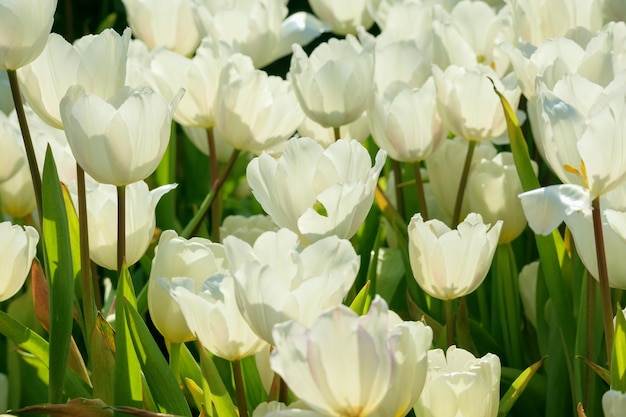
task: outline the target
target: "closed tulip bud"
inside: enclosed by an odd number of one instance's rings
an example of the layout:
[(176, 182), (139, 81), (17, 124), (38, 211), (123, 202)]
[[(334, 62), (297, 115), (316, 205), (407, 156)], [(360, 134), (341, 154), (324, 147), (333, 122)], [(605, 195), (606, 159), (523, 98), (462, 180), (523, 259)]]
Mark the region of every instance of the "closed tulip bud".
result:
[(408, 227), (410, 261), (414, 277), (421, 288), (430, 295), (441, 300), (450, 300), (464, 296), (474, 291), (483, 281), (490, 267), (497, 245), (503, 221), (498, 221), (492, 228), (490, 224), (484, 224), (480, 215), (472, 212), (458, 226), (456, 230), (451, 230), (442, 222), (435, 219), (424, 222), (419, 212), (411, 220)]
[(602, 407), (605, 417), (622, 417), (624, 414), (624, 410), (626, 410), (626, 393), (616, 390), (609, 390), (603, 395), (602, 400)]
[(15, 174), (21, 166), (27, 163), (24, 148), (21, 139), (21, 133), (10, 121), (4, 113), (0, 112), (0, 183), (9, 179)]
[[(116, 188), (108, 184), (96, 184), (89, 180), (86, 191), (90, 256), (93, 262), (112, 271), (117, 269), (117, 198)], [(174, 188), (176, 184), (163, 186), (150, 191), (146, 183), (142, 181), (126, 186), (126, 248), (125, 259), (128, 266), (133, 265), (144, 255), (154, 235), (155, 227), (155, 209), (161, 197)], [(76, 206), (77, 200), (76, 184), (72, 182), (70, 190)]]
[(57, 4), (57, 0), (1, 0), (0, 5), (0, 69), (9, 70), (15, 70), (31, 62), (37, 58), (44, 48), (53, 23), (54, 14)]
[(345, 35), (349, 33), (356, 34), (358, 26), (362, 26), (366, 30), (370, 28), (374, 22), (367, 9), (366, 5), (367, 1), (363, 0), (352, 1), (348, 2), (344, 1), (322, 0), (311, 0), (309, 3), (314, 13), (324, 21), (330, 24), (334, 33), (341, 35)]
[(373, 167), (367, 150), (358, 141), (341, 139), (324, 149), (320, 144), (309, 138), (295, 138), (288, 141), (283, 154), (277, 159), (265, 153), (254, 159), (249, 163), (246, 174), (253, 193), (264, 209), (278, 226), (288, 228), (297, 233), (309, 242), (332, 235), (347, 239), (351, 238), (357, 231), (371, 207), (379, 174), (384, 164), (386, 153), (381, 149), (378, 153)]
[[(199, 292), (203, 283), (208, 277), (226, 270), (227, 264), (223, 246), (205, 239), (196, 237), (188, 240), (178, 236), (173, 230), (167, 230), (162, 233), (156, 248), (151, 268), (148, 291), (148, 305), (151, 318), (159, 332), (170, 342), (180, 343), (192, 340), (196, 338), (187, 324), (185, 318), (178, 304), (160, 282), (164, 279), (170, 282), (176, 277), (185, 277), (194, 281), (194, 293)], [(185, 287), (191, 289), (190, 285)]]
[[(305, 116), (302, 122), (298, 128), (298, 132), (301, 137), (308, 137), (313, 139), (325, 148), (336, 142), (334, 129), (322, 126)], [(345, 139), (353, 139), (362, 143), (366, 141), (370, 134), (368, 122), (367, 112), (364, 112), (360, 117), (353, 122), (340, 127), (340, 138)]]
[(244, 55), (235, 54), (223, 68), (220, 78), (220, 84), (217, 94), (215, 112), (215, 124), (214, 131), (216, 140), (227, 141), (234, 149), (246, 150), (257, 154), (278, 146), (284, 146), (284, 142), (293, 134), (304, 117), (290, 83), (276, 76), (270, 76), (263, 71), (254, 69), (251, 60)]
[(92, 177), (98, 182), (120, 186), (130, 184), (144, 179), (153, 173), (160, 161), (169, 143), (172, 116), (176, 105), (183, 93), (182, 89), (169, 104), (163, 98), (149, 89), (133, 89), (125, 86), (109, 99), (105, 100), (94, 94), (88, 94), (82, 86), (76, 85), (70, 88), (61, 102), (61, 115), (69, 144), (78, 164)]
[(224, 239), (224, 245), (228, 262), (236, 283), (235, 287), (239, 308), (255, 333), (270, 344), (274, 344), (272, 337), (272, 329), (275, 324), (291, 320), (297, 320), (307, 325), (312, 324), (321, 312), (340, 304), (355, 280), (360, 260), (349, 241), (332, 236), (318, 241), (304, 248), (300, 245), (297, 235), (286, 229), (281, 229), (277, 232), (267, 232), (262, 234), (252, 246), (233, 236), (229, 236)]
[[(521, 202), (517, 196), (523, 191), (513, 159), (513, 155), (509, 152), (501, 152), (491, 159), (483, 159), (477, 164), (473, 166), (472, 172), (468, 179), (467, 188), (467, 198), (469, 210), (481, 214), (485, 222), (494, 224), (498, 220), (503, 220), (499, 243), (509, 243), (519, 236), (525, 228), (527, 224)], [(537, 172), (537, 164), (532, 160), (534, 170)]]
[(349, 417), (374, 416), (404, 416), (420, 395), (425, 380), (428, 348), (432, 340), (432, 330), (421, 323), (408, 322), (390, 326), (393, 319), (384, 300), (376, 296), (366, 316), (359, 316), (348, 308), (342, 305), (326, 311), (309, 327), (294, 321), (276, 325), (274, 331), (275, 349), (271, 357), (272, 368), (283, 378), (293, 392), (314, 410), (326, 416)]
[(2, 222), (0, 225), (0, 261), (3, 266), (0, 272), (0, 302), (9, 299), (19, 291), (28, 276), (34, 258), (36, 253), (36, 247), (39, 240), (39, 236), (37, 232), (33, 227), (27, 226), (23, 227), (18, 225), (13, 225), (9, 222)]
[(446, 134), (443, 124), (437, 110), (434, 82), (430, 79), (419, 89), (412, 88), (406, 84), (402, 85), (398, 84), (393, 88), (388, 89), (384, 94), (373, 93), (368, 109), (368, 120), (373, 139), (379, 147), (385, 150), (392, 159), (404, 162), (414, 162), (424, 160), (440, 145)]
[(324, 127), (338, 127), (352, 122), (359, 118), (365, 109), (373, 87), (374, 61), (374, 56), (370, 48), (363, 48), (351, 34), (344, 40), (331, 39), (326, 43), (322, 43), (308, 57), (300, 45), (294, 45), (290, 69), (288, 76), (304, 113), (310, 118)]
[(160, 278), (165, 286), (169, 288), (169, 292), (179, 305), (190, 331), (195, 335), (202, 346), (215, 355), (230, 361), (240, 360), (261, 350), (266, 344), (251, 329), (239, 310), (235, 296), (234, 280), (232, 276), (226, 273), (214, 275), (203, 283), (199, 291), (195, 289), (196, 283), (193, 278), (183, 277), (170, 279)]
[(121, 36), (110, 28), (97, 35), (86, 35), (71, 44), (58, 34), (50, 34), (44, 51), (36, 60), (18, 71), (23, 93), (28, 103), (40, 118), (50, 125), (58, 129), (63, 129), (63, 123), (61, 119), (59, 104), (70, 86), (80, 84), (88, 94), (95, 94), (106, 100), (112, 96), (125, 85), (127, 55), (131, 34), (127, 28)]
[(500, 80), (494, 70), (484, 65), (478, 65), (469, 69), (455, 65), (451, 65), (443, 71), (437, 66), (432, 67), (437, 93), (437, 100), (439, 113), (447, 128), (456, 135), (469, 140), (481, 141), (494, 138), (502, 134), (506, 129), (506, 121), (500, 100), (494, 92), (494, 83), (496, 87), (506, 98), (513, 108), (517, 107), (521, 93), (514, 75), (510, 74)]
[[(36, 207), (36, 203), (33, 185), (28, 164), (24, 163), (20, 167), (10, 178), (0, 183), (0, 207), (3, 212), (14, 218), (23, 218), (32, 213)], [(24, 153), (23, 158), (27, 158)]]
[(500, 361), (497, 355), (489, 353), (481, 358), (476, 358), (469, 352), (451, 345), (446, 354), (440, 349), (431, 350), (428, 354), (428, 371), (423, 392), (414, 408), (416, 417), (494, 417), (498, 414), (501, 368)]
[(200, 42), (200, 36), (194, 24), (194, 17), (189, 0), (170, 0), (166, 1), (156, 0), (122, 0), (126, 10), (128, 22), (135, 37), (139, 38), (151, 49), (161, 45), (182, 55), (189, 55), (195, 50)]

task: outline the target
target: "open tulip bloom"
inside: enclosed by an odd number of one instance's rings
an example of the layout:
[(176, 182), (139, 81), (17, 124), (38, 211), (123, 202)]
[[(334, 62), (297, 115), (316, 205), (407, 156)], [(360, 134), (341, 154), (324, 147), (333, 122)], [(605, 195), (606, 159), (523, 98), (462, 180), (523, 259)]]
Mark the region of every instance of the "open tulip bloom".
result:
[(368, 152), (357, 140), (340, 140), (325, 149), (311, 138), (294, 138), (288, 141), (283, 154), (277, 160), (265, 152), (250, 162), (247, 169), (247, 178), (255, 197), (278, 226), (288, 228), (302, 236), (310, 242), (332, 235), (347, 239), (355, 234), (370, 210), (379, 173), (382, 169), (386, 156), (386, 151), (378, 150), (374, 166), (372, 166)]

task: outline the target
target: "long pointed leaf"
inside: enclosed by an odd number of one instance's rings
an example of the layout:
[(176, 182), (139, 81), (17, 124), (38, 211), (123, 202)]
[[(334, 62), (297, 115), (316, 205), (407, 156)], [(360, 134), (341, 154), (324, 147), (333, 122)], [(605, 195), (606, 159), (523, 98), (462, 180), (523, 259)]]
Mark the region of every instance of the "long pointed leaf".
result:
[(43, 219), (44, 249), (46, 253), (46, 274), (50, 282), (50, 357), (49, 380), (49, 400), (52, 404), (61, 402), (63, 395), (64, 382), (73, 323), (74, 297), (74, 277), (72, 251), (70, 243), (70, 236), (62, 190), (53, 156), (49, 145), (46, 154), (43, 172), (43, 187), (46, 191), (43, 195), (42, 205)]
[(142, 370), (154, 399), (160, 412), (169, 413), (181, 416), (191, 417), (191, 412), (178, 383), (160, 350), (138, 312), (130, 302), (124, 299), (124, 306), (131, 338)]
[(506, 416), (514, 404), (525, 389), (533, 376), (542, 365), (546, 358), (544, 358), (539, 361), (526, 368), (514, 382), (501, 399), (498, 414), (498, 416)]

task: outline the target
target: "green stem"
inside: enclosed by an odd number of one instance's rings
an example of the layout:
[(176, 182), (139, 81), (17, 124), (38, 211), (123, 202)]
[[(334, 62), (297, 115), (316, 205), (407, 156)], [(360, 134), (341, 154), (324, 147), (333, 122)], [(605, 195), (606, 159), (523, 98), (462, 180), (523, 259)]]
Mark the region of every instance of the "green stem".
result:
[(125, 261), (126, 240), (125, 215), (125, 197), (126, 185), (121, 186), (117, 186), (117, 200), (118, 205), (117, 216), (118, 221), (117, 230), (117, 262), (118, 282), (121, 277), (122, 267)]
[(444, 300), (444, 304), (446, 325), (446, 339), (448, 347), (454, 344), (454, 300)]
[(91, 340), (91, 335), (94, 327), (96, 312), (96, 308), (94, 299), (94, 295), (89, 247), (88, 222), (88, 216), (86, 200), (85, 173), (80, 165), (76, 164), (78, 195), (78, 209), (79, 231), (80, 253), (81, 275), (81, 289), (83, 308), (83, 312), (85, 327), (85, 342), (89, 350)]
[[(208, 128), (207, 131), (208, 146), (209, 152), (210, 176), (213, 189), (213, 184), (218, 181), (219, 175), (217, 154), (213, 132), (213, 128)], [(222, 208), (220, 196), (216, 195), (217, 199), (213, 203), (210, 210), (211, 212), (211, 240), (214, 242), (220, 242), (220, 231)]]
[(181, 343), (169, 342), (169, 362), (170, 368), (176, 380), (180, 382), (180, 363)]
[(603, 318), (603, 323), (607, 356), (607, 360), (610, 368), (612, 347), (613, 347), (614, 330), (613, 319), (613, 312), (606, 259), (605, 244), (604, 245), (600, 200), (597, 196), (592, 202), (592, 213), (595, 243), (596, 249), (596, 256), (598, 268), (598, 276)]
[[(585, 275), (587, 291), (586, 298), (586, 327), (585, 356), (590, 362), (594, 356), (594, 351), (593, 347), (594, 343), (594, 323), (596, 303), (595, 304), (596, 292), (596, 281), (588, 274)], [(589, 404), (591, 396), (592, 381), (591, 368), (590, 366), (585, 366), (584, 398), (584, 404)]]
[(235, 384), (236, 395), (237, 399), (237, 405), (239, 409), (239, 417), (248, 417), (248, 412), (245, 388), (241, 366), (240, 360), (234, 360), (236, 361), (231, 361), (232, 367), (233, 376)]
[(466, 157), (457, 193), (454, 210), (453, 214), (452, 221), (455, 226), (461, 222), (461, 213), (463, 200), (468, 178), (472, 160), (474, 152), (477, 142), (470, 140), (468, 144), (468, 148)]
[(424, 221), (427, 221), (429, 218), (427, 208), (426, 198), (424, 190), (423, 181), (421, 173), (421, 169), (420, 162), (418, 161), (413, 163), (413, 168), (417, 191), (418, 199), (419, 203), (420, 213)]
[(340, 127), (341, 126), (336, 126), (338, 127), (333, 127), (333, 132), (335, 140), (336, 141), (340, 139), (341, 138)]
[(396, 203), (396, 207), (397, 211), (404, 220), (405, 218), (405, 209), (404, 194), (402, 184), (401, 166), (400, 161), (392, 160), (392, 166), (394, 175), (395, 185)]
[(214, 201), (216, 196), (221, 189), (227, 177), (230, 173), (241, 151), (236, 149), (232, 153), (230, 158), (222, 174), (217, 180), (213, 182), (211, 189), (201, 204), (198, 210), (194, 216), (189, 222), (179, 236), (186, 238), (188, 238), (196, 233), (202, 220), (206, 216)]
[(42, 210), (42, 183), (40, 174), (29, 128), (21, 96), (17, 77), (16, 70), (7, 70), (9, 80), (13, 99), (24, 143), (35, 194), (37, 208), (39, 216), (39, 224), (42, 228), (43, 211)]

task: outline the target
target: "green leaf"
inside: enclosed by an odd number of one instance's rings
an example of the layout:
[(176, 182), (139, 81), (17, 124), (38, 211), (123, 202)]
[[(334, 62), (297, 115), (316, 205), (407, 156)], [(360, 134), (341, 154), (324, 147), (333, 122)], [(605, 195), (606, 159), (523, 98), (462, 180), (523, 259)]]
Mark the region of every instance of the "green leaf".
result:
[(621, 306), (618, 305), (616, 317), (616, 327), (612, 351), (611, 368), (611, 389), (626, 393), (626, 320), (622, 311)]
[(93, 394), (95, 398), (99, 398), (108, 404), (114, 404), (114, 374), (110, 371), (115, 368), (115, 332), (111, 326), (100, 313), (98, 313), (94, 329), (91, 340), (91, 366), (93, 386)]
[(168, 364), (141, 317), (131, 302), (124, 300), (124, 307), (131, 338), (142, 370), (154, 399), (160, 412), (182, 416), (191, 417), (191, 412), (179, 385)]
[(544, 358), (539, 361), (526, 368), (512, 384), (500, 401), (498, 416), (506, 416), (521, 394), (523, 393), (533, 376), (542, 365), (546, 358)]
[(108, 14), (100, 23), (97, 28), (95, 33), (99, 33), (106, 29), (111, 28), (114, 26), (117, 19), (117, 13), (113, 12), (113, 13)]
[(44, 246), (46, 263), (46, 275), (49, 280), (50, 302), (50, 338), (49, 399), (50, 403), (58, 403), (62, 401), (65, 376), (73, 324), (74, 296), (74, 276), (72, 251), (65, 203), (52, 152), (48, 145), (44, 164), (42, 184), (44, 190), (42, 202)]
[(365, 285), (361, 289), (357, 295), (354, 299), (350, 306), (350, 309), (359, 315), (363, 315), (367, 313), (372, 300), (369, 289), (370, 287), (370, 281), (367, 281)]
[(115, 341), (116, 349), (114, 374), (115, 378), (114, 391), (115, 405), (122, 406), (141, 407), (143, 398), (141, 376), (141, 367), (133, 346), (123, 300), (127, 300), (131, 305), (135, 306), (135, 293), (130, 275), (125, 264), (122, 268), (117, 290), (115, 311), (116, 317), (116, 325)]
[(204, 383), (205, 402), (206, 407), (210, 408), (211, 402), (215, 408), (217, 417), (238, 417), (237, 412), (230, 396), (211, 357), (205, 349), (200, 344), (199, 348), (200, 360)]
[(240, 360), (245, 387), (246, 398), (249, 410), (252, 411), (261, 403), (266, 402), (268, 394), (263, 385), (256, 363), (256, 359), (255, 355), (252, 355)]
[[(6, 313), (0, 310), (0, 333), (10, 339), (23, 349), (36, 357), (45, 368), (50, 369), (49, 345), (43, 338), (11, 317)], [(66, 388), (66, 394), (70, 397), (90, 397), (90, 390), (74, 371), (68, 370), (64, 375), (64, 380), (62, 383)]]

